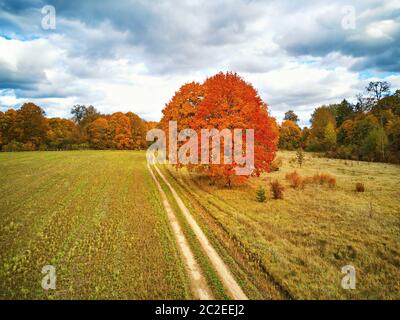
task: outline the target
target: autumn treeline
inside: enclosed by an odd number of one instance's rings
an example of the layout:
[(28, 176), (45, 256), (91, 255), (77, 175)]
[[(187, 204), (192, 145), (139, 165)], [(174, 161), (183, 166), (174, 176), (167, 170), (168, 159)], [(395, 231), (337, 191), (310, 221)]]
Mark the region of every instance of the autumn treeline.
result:
[[(312, 126), (301, 129), (298, 125), (298, 116), (292, 111), (286, 112), (284, 120), (280, 126), (279, 148), (293, 150), (301, 148), (310, 151), (322, 152), (329, 157), (346, 159), (400, 163), (400, 89), (390, 94), (390, 85), (386, 82), (370, 82), (363, 95), (359, 95), (357, 103), (353, 104), (345, 99), (341, 103), (321, 106), (315, 109), (310, 120)], [(75, 105), (71, 111), (72, 119), (46, 118), (43, 109), (32, 103), (26, 103), (19, 110), (12, 109), (0, 114), (0, 147), (2, 151), (61, 150), (88, 149), (124, 149), (133, 150), (146, 148), (146, 132), (158, 124), (154, 122), (146, 122), (133, 112), (123, 113), (119, 112), (109, 115), (103, 115), (92, 106)], [(177, 120), (179, 129), (202, 126), (207, 127), (212, 126), (219, 129), (241, 125), (249, 102), (244, 103), (241, 96), (249, 91), (247, 99), (262, 109), (264, 105), (252, 87), (235, 74), (220, 74), (209, 79), (202, 85), (195, 83), (183, 85), (163, 112), (164, 116), (160, 124), (163, 129), (169, 120)], [(262, 136), (263, 144), (273, 143), (273, 139), (264, 133)], [(257, 128), (257, 132), (263, 132), (256, 121), (245, 125)], [(222, 107), (225, 113), (215, 116)]]
[(279, 148), (293, 150), (300, 148), (310, 151), (322, 152), (329, 157), (346, 159), (400, 163), (400, 89), (390, 95), (390, 85), (386, 82), (370, 82), (364, 94), (358, 96), (357, 103), (352, 104), (345, 100), (340, 103), (317, 107), (311, 117), (311, 127), (302, 129), (297, 125), (298, 117), (293, 111), (286, 112), (284, 120), (280, 127), (280, 135)]
[(108, 115), (101, 114), (92, 106), (75, 105), (72, 110), (73, 119), (51, 118), (46, 118), (43, 109), (32, 103), (25, 103), (19, 110), (11, 109), (5, 112), (0, 112), (0, 147), (2, 151), (62, 150), (95, 149), (121, 149), (134, 150), (143, 149), (147, 146), (145, 137), (148, 129), (154, 126), (154, 123), (144, 121), (137, 115), (131, 112), (125, 113), (119, 112)]

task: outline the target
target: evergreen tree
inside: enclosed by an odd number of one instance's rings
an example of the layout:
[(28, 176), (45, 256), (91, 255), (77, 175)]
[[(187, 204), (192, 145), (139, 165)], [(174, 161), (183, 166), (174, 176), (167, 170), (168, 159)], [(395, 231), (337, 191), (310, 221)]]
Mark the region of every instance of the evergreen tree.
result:
[(256, 200), (261, 203), (266, 201), (266, 193), (264, 188), (260, 187), (256, 192)]

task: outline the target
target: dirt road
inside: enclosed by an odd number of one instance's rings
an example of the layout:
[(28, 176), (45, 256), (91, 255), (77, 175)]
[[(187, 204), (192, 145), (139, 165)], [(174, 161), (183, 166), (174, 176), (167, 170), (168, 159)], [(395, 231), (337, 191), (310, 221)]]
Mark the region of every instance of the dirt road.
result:
[(217, 252), (210, 243), (206, 236), (201, 229), (180, 197), (165, 177), (157, 167), (156, 164), (154, 167), (157, 172), (164, 182), (168, 187), (182, 212), (192, 229), (200, 243), (203, 249), (206, 253), (215, 269), (221, 281), (231, 297), (236, 300), (247, 300), (247, 297), (239, 285), (234, 278), (232, 274)]
[(208, 285), (194, 256), (185, 237), (179, 224), (175, 214), (167, 198), (165, 193), (161, 187), (150, 166), (148, 164), (148, 168), (152, 177), (156, 184), (161, 195), (163, 205), (167, 213), (167, 215), (180, 250), (184, 258), (185, 265), (189, 276), (190, 286), (195, 299), (206, 300), (210, 300), (214, 298)]

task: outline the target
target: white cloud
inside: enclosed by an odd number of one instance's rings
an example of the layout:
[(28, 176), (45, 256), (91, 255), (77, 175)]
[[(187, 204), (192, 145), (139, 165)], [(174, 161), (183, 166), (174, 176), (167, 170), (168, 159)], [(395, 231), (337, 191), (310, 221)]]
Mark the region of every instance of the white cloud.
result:
[[(399, 37), (399, 20), (394, 15), (399, 6), (397, 1), (383, 1), (371, 0), (353, 3), (357, 10), (357, 30), (345, 31), (340, 26), (343, 15), (341, 8), (354, 2), (336, 0), (322, 4), (317, 1), (308, 1), (301, 4), (290, 1), (218, 1), (198, 2), (122, 2), (117, 5), (112, 1), (104, 1), (99, 7), (90, 2), (83, 3), (79, 11), (71, 1), (57, 4), (57, 29), (54, 33), (38, 30), (40, 14), (34, 9), (21, 12), (0, 12), (0, 28), (3, 19), (10, 24), (14, 21), (16, 30), (5, 33), (12, 41), (0, 36), (0, 105), (11, 106), (31, 100), (44, 107), (49, 116), (68, 116), (70, 108), (75, 104), (92, 104), (102, 112), (133, 111), (150, 120), (158, 120), (164, 106), (184, 82), (201, 81), (219, 71), (236, 71), (255, 86), (270, 107), (271, 113), (281, 119), (285, 111), (292, 108), (300, 115), (302, 124), (307, 124), (312, 110), (319, 105), (353, 97), (360, 92), (368, 81), (361, 73), (371, 67), (393, 71), (380, 77), (391, 81), (394, 88), (400, 87), (399, 77), (397, 73), (399, 52), (394, 43)], [(386, 45), (380, 51), (379, 42)]]

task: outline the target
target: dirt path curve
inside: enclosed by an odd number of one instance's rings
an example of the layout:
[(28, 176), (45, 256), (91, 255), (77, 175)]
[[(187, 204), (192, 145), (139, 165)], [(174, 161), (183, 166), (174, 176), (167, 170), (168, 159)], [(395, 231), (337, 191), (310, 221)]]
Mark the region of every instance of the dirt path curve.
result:
[(180, 250), (184, 258), (185, 265), (189, 276), (190, 287), (194, 295), (195, 299), (206, 300), (210, 300), (214, 299), (211, 291), (201, 271), (201, 269), (196, 260), (183, 233), (175, 214), (166, 196), (166, 195), (154, 174), (154, 173), (150, 166), (147, 164), (148, 168), (153, 179), (154, 180), (161, 195), (163, 205), (167, 213), (167, 215)]
[(218, 274), (221, 280), (231, 297), (236, 300), (247, 300), (247, 297), (239, 285), (234, 278), (232, 274), (229, 269), (212, 246), (203, 232), (178, 194), (165, 177), (160, 171), (157, 166), (154, 166), (156, 170), (162, 179), (169, 188), (173, 195), (173, 196), (182, 212), (186, 218), (193, 231), (210, 260)]

